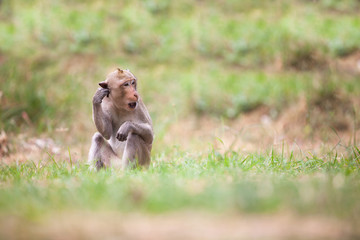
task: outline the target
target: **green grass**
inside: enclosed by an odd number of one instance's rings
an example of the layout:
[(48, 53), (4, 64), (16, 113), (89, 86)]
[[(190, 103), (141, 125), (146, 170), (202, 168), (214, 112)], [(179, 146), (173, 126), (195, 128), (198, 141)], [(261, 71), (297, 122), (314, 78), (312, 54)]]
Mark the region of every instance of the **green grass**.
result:
[(0, 87), (2, 94), (0, 109), (0, 127), (12, 132), (21, 131), (24, 121), (22, 114), (26, 113), (39, 132), (50, 132), (67, 121), (90, 116), (90, 102), (97, 85), (113, 67), (130, 68), (140, 80), (140, 92), (148, 105), (157, 127), (164, 121), (175, 105), (180, 116), (191, 114), (213, 115), (217, 117), (233, 118), (263, 105), (280, 110), (304, 95), (309, 99), (317, 97), (314, 93), (317, 87), (327, 88), (329, 79), (335, 84), (338, 92), (349, 97), (358, 96), (360, 89), (358, 78), (333, 67), (334, 61), (360, 50), (360, 19), (357, 13), (360, 6), (359, 1), (351, 0), (338, 2), (330, 0), (319, 1), (279, 0), (268, 3), (257, 1), (195, 2), (191, 1), (171, 2), (159, 0), (113, 2), (109, 1), (94, 1), (71, 3), (55, 1), (3, 1), (0, 11), (0, 35), (2, 42), (0, 49)]
[(8, 165), (0, 164), (0, 212), (28, 218), (40, 217), (44, 214), (65, 210), (70, 211), (105, 211), (159, 213), (183, 210), (219, 212), (256, 213), (294, 212), (303, 215), (319, 215), (330, 216), (358, 222), (360, 189), (359, 160), (360, 152), (355, 147), (353, 152), (346, 156), (338, 156), (335, 152), (321, 157), (314, 156), (302, 157), (291, 154), (286, 156), (272, 152), (260, 155), (255, 154), (243, 155), (233, 152), (222, 155), (214, 151), (204, 155), (196, 155), (175, 151), (171, 158), (164, 155), (155, 156), (148, 171), (134, 170), (123, 172), (113, 169), (109, 169), (98, 172), (89, 172), (86, 164), (61, 161), (55, 162), (50, 158), (38, 163), (16, 163)]

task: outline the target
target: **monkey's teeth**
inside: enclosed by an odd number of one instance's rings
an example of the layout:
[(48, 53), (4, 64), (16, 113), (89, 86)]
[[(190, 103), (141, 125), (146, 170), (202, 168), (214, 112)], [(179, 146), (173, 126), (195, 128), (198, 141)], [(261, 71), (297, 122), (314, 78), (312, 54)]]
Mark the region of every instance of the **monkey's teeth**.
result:
[(134, 109), (136, 107), (137, 103), (135, 102), (130, 103), (128, 104), (131, 109)]

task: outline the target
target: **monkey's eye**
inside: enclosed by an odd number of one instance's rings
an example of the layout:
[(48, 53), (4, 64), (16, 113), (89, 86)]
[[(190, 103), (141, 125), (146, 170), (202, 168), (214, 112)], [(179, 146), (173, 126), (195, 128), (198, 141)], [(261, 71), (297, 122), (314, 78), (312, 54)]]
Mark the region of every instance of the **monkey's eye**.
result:
[(127, 82), (122, 85), (124, 86), (129, 86), (130, 85), (129, 82)]
[(134, 79), (131, 83), (133, 85), (137, 84), (136, 83)]

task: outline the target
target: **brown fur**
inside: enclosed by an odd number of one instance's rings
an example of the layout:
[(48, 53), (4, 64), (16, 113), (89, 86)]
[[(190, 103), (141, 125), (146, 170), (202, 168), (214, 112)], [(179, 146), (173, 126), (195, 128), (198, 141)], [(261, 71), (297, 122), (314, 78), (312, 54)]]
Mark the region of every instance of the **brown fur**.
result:
[(137, 91), (137, 79), (129, 70), (122, 70), (118, 69), (108, 75), (105, 81), (98, 83), (101, 87), (96, 92), (93, 98), (93, 117), (98, 133), (94, 134), (91, 147), (89, 153), (89, 163), (97, 168), (114, 166), (124, 168), (137, 165), (144, 166), (148, 166), (150, 162), (150, 155), (152, 146), (153, 138), (152, 122), (149, 114)]

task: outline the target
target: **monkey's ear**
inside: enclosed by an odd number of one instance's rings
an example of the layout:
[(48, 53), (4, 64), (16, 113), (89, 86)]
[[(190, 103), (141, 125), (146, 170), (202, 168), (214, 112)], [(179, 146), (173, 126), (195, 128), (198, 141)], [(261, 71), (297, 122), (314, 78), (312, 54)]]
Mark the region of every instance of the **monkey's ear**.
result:
[(108, 83), (104, 81), (100, 82), (99, 85), (103, 88), (108, 89)]
[(124, 73), (122, 72), (124, 71), (119, 68), (116, 69), (121, 73)]

